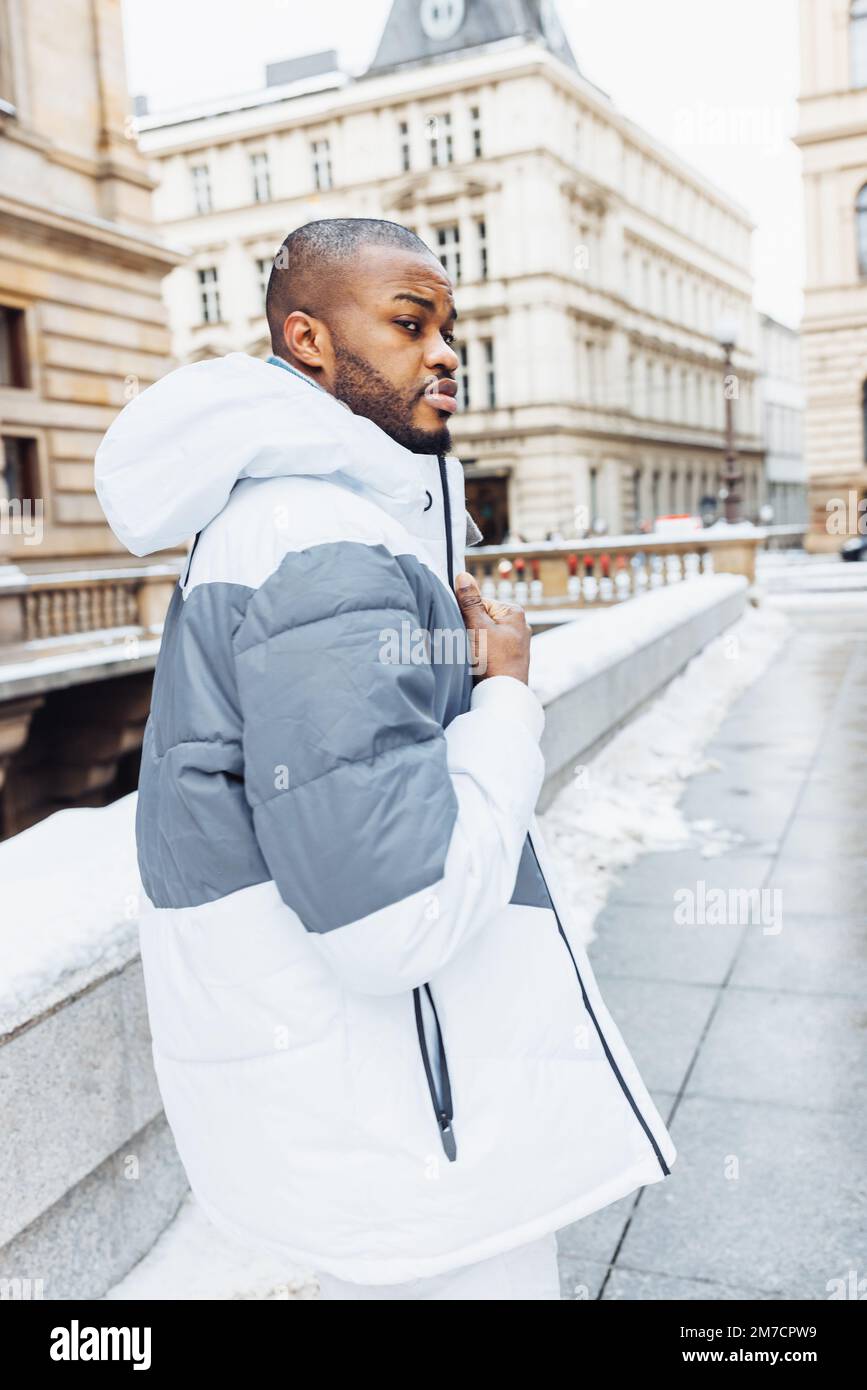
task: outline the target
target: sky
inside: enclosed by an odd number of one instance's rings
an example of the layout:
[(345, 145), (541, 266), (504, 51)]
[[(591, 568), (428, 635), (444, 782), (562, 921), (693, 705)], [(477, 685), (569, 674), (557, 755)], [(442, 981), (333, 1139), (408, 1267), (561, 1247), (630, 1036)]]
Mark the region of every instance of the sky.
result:
[[(582, 72), (610, 95), (616, 106), (739, 202), (754, 221), (753, 267), (757, 308), (795, 327), (802, 313), (803, 215), (799, 152), (790, 139), (796, 128), (799, 74), (798, 0), (558, 0), (557, 9)], [(342, 67), (360, 72), (373, 56), (392, 0), (243, 0), (123, 0), (129, 89), (134, 94), (147, 94), (151, 112), (209, 97), (256, 90), (263, 85), (265, 63), (335, 47)]]

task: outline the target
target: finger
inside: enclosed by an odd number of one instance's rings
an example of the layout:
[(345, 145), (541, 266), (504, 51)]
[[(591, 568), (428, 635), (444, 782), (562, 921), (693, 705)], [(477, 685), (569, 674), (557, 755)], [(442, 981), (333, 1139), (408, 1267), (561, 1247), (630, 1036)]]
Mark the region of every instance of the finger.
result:
[(467, 628), (482, 628), (490, 626), (492, 621), (489, 616), (478, 586), (472, 575), (467, 572), (461, 572), (456, 577), (455, 586), (456, 596)]

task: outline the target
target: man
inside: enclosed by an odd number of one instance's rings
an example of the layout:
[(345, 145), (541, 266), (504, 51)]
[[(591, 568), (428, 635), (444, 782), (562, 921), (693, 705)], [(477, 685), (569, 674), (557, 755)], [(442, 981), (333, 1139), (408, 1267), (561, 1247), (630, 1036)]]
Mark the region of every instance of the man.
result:
[[(168, 612), (143, 748), (137, 820), (139, 862), (147, 900), (139, 927), (155, 1067), (168, 1119), (196, 1200), (222, 1230), (319, 1274), (324, 1297), (557, 1298), (555, 1230), (669, 1173), (676, 1149), (604, 1004), (548, 863), (533, 812), (545, 771), (539, 744), (545, 713), (527, 684), (530, 632), (520, 610), (482, 603), (476, 584), (460, 571), (466, 524), (461, 463), (447, 456), (456, 393), (453, 288), (440, 262), (412, 232), (386, 220), (338, 219), (310, 223), (287, 236), (268, 285), (267, 310), (274, 354), (266, 363), (239, 353), (174, 371), (124, 408), (96, 455), (97, 491), (116, 534), (138, 555), (197, 538)], [(440, 639), (466, 629), (474, 634), (470, 653)]]

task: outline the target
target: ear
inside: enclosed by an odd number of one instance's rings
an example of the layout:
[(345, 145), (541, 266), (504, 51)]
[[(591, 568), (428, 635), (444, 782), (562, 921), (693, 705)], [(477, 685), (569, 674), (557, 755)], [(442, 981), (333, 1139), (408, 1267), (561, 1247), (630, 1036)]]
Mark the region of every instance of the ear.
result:
[(327, 327), (323, 322), (302, 310), (294, 310), (285, 319), (283, 325), (283, 338), (292, 358), (304, 367), (328, 371), (332, 354), (331, 342)]

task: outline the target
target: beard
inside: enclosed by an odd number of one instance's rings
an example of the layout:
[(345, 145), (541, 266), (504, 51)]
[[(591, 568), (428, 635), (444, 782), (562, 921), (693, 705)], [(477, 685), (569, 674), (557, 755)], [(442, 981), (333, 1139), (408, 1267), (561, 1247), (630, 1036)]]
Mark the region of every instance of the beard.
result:
[(336, 339), (332, 329), (332, 341), (335, 357), (335, 396), (346, 404), (354, 413), (368, 418), (399, 444), (412, 452), (422, 454), (444, 454), (451, 451), (452, 442), (447, 423), (429, 431), (411, 425), (412, 410), (423, 393), (415, 390), (403, 396), (371, 363)]

